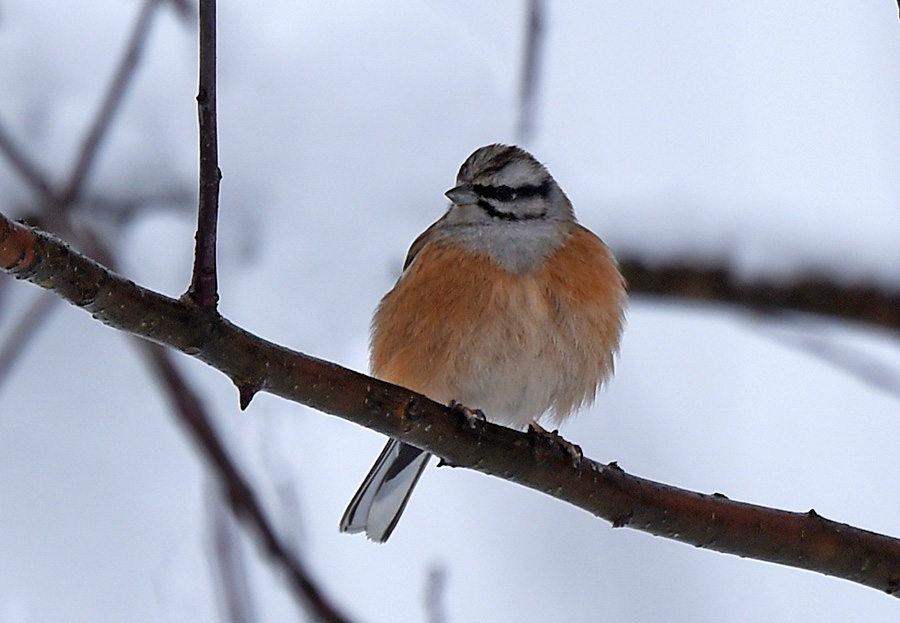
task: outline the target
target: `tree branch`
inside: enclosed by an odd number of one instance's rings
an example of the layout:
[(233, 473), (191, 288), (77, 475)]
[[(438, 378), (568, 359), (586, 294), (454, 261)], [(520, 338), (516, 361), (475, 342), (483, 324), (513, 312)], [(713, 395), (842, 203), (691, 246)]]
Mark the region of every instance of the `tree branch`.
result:
[(696, 261), (675, 261), (652, 266), (636, 257), (627, 255), (619, 265), (627, 281), (629, 294), (644, 294), (739, 305), (767, 312), (790, 311), (812, 313), (840, 319), (861, 322), (900, 331), (900, 293), (888, 292), (875, 286), (843, 286), (829, 278), (812, 276), (793, 279), (788, 283), (773, 279), (761, 279), (750, 282), (739, 278), (724, 264), (716, 264), (705, 267), (699, 266)]
[(216, 241), (219, 188), (222, 173), (218, 166), (217, 143), (216, 94), (216, 0), (199, 0), (200, 43), (199, 80), (197, 100), (198, 106), (200, 141), (200, 170), (198, 212), (198, 223), (195, 241), (195, 252), (192, 281), (187, 294), (200, 307), (215, 309), (218, 300), (216, 264)]
[(199, 307), (189, 300), (174, 300), (134, 284), (73, 250), (51, 235), (11, 221), (0, 214), (0, 269), (53, 291), (110, 326), (177, 349), (199, 359), (225, 373), (245, 395), (263, 390), (354, 422), (436, 454), (450, 464), (467, 467), (530, 487), (579, 507), (620, 527), (626, 526), (712, 550), (783, 564), (841, 577), (900, 597), (900, 540), (824, 519), (815, 512), (793, 513), (732, 501), (721, 495), (694, 493), (627, 474), (615, 464), (603, 465), (587, 459), (574, 466), (568, 451), (542, 437), (483, 422), (470, 423), (444, 406), (402, 388), (268, 342), (228, 322), (213, 310)]

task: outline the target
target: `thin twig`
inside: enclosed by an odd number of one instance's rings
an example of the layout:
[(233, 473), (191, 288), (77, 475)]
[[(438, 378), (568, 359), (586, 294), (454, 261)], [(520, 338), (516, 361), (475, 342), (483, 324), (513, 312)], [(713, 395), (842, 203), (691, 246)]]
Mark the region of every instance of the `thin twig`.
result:
[(200, 176), (198, 210), (198, 224), (195, 239), (195, 253), (192, 280), (188, 293), (191, 299), (202, 308), (215, 309), (218, 300), (216, 262), (217, 214), (221, 173), (218, 167), (216, 101), (216, 0), (200, 0), (199, 7), (200, 39), (199, 83), (197, 96), (200, 138)]
[(144, 0), (127, 45), (126, 50), (112, 79), (99, 109), (84, 139), (68, 180), (57, 195), (57, 203), (63, 212), (79, 198), (84, 186), (84, 182), (92, 166), (100, 146), (108, 131), (134, 75), (149, 34), (155, 10), (159, 4), (159, 0)]
[[(140, 287), (108, 270), (48, 234), (0, 216), (0, 269), (53, 291), (110, 326), (180, 350), (222, 371), (235, 383), (245, 404), (255, 391), (262, 390), (348, 420), (433, 453), (451, 465), (467, 467), (538, 490), (610, 521), (614, 527), (630, 527), (706, 549), (807, 569), (842, 578), (900, 597), (900, 540), (826, 519), (814, 512), (795, 513), (729, 500), (724, 496), (692, 492), (627, 474), (615, 464), (603, 465), (586, 458), (575, 462), (566, 447), (534, 433), (523, 433), (487, 422), (467, 420), (446, 407), (408, 390), (268, 342), (187, 301), (172, 299)], [(278, 540), (265, 543), (271, 549), (279, 546)]]

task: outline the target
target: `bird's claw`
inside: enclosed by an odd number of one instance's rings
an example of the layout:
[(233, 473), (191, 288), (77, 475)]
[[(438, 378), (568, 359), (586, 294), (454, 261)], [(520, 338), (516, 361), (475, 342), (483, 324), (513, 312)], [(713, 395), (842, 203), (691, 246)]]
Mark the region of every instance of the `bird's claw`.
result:
[(463, 416), (470, 427), (474, 429), (476, 426), (476, 422), (480, 421), (482, 422), (486, 421), (486, 415), (479, 409), (471, 409), (455, 400), (451, 400), (449, 407), (451, 410)]
[(540, 426), (536, 421), (532, 421), (528, 428), (528, 432), (543, 440), (552, 446), (560, 447), (568, 453), (573, 467), (580, 468), (582, 461), (584, 457), (582, 449), (577, 445), (568, 441), (559, 435), (558, 430), (549, 431)]

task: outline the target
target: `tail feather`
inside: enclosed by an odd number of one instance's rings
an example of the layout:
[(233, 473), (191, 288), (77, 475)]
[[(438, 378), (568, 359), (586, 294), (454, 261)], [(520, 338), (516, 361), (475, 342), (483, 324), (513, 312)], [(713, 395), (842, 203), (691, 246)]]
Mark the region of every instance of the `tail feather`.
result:
[(387, 540), (397, 523), (407, 503), (411, 493), (428, 462), (430, 454), (407, 444), (393, 439), (388, 442), (348, 506), (340, 522), (340, 532), (356, 533), (365, 532), (367, 537), (376, 542), (383, 542)]

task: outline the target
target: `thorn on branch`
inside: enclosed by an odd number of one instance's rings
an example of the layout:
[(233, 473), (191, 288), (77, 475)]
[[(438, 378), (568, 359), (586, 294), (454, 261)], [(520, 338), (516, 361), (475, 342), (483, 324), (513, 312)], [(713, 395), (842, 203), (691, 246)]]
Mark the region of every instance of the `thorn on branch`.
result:
[(238, 385), (240, 409), (243, 411), (246, 410), (252, 400), (260, 389), (259, 383), (246, 383)]

